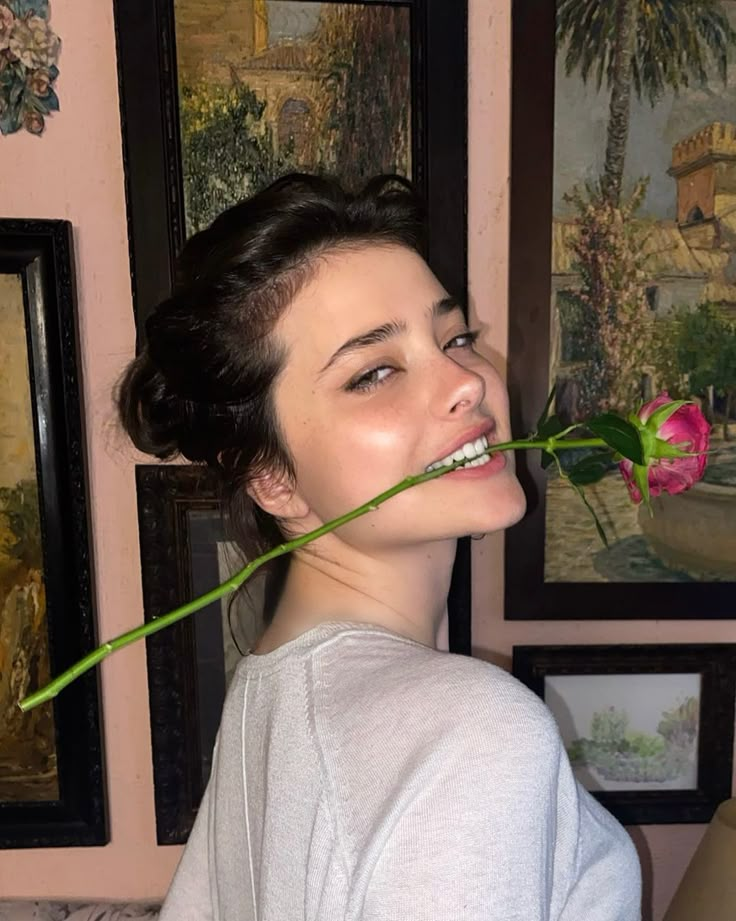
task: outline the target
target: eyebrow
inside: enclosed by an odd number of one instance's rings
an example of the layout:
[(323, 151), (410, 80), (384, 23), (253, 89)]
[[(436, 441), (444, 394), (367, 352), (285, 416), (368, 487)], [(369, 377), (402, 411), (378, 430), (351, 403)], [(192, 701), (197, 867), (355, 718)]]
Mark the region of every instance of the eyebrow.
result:
[[(320, 371), (320, 376), (337, 361), (355, 352), (375, 344), (386, 341), (406, 331), (407, 325), (405, 321), (392, 320), (384, 324), (347, 340), (335, 351)], [(456, 297), (446, 296), (435, 302), (427, 310), (433, 319), (463, 308)]]

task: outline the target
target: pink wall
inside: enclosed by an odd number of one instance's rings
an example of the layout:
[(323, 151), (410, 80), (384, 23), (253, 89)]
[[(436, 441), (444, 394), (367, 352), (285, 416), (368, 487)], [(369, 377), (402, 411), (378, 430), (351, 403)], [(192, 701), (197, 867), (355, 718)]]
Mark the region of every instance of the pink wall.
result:
[[(114, 430), (110, 388), (134, 347), (111, 0), (54, 1), (51, 22), (64, 41), (58, 87), (63, 111), (51, 118), (41, 139), (22, 134), (0, 139), (0, 213), (4, 216), (28, 216), (70, 219), (75, 231), (94, 548), (100, 638), (114, 636), (141, 622), (141, 595), (133, 465), (137, 458)], [(111, 838), (104, 848), (0, 851), (0, 897), (158, 898), (164, 894), (181, 849), (156, 847), (144, 648), (140, 645), (115, 654), (101, 667)], [(507, 327), (506, 281), (509, 168), (509, 0), (470, 0), (470, 274), (473, 311), (486, 328), (485, 341), (503, 368)], [(474, 545), (474, 631), (476, 655), (508, 665), (514, 643), (678, 642), (735, 640), (733, 624), (709, 622), (509, 623), (502, 619), (502, 540), (492, 536)], [(658, 921), (703, 830), (693, 826), (633, 829), (645, 863)]]

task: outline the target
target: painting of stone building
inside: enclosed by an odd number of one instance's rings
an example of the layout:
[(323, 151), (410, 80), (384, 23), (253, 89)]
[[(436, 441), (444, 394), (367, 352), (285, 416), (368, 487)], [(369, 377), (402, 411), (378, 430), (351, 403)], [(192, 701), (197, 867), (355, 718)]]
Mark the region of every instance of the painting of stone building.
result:
[(352, 188), (381, 171), (411, 176), (410, 8), (373, 4), (322, 3), (291, 0), (175, 0), (175, 21), (183, 182), (187, 235), (207, 225), (220, 211), (261, 188), (280, 175), (293, 170), (336, 173)]
[[(592, 522), (585, 520), (571, 491), (558, 481), (548, 482), (546, 508), (545, 580), (549, 581), (649, 581), (736, 580), (736, 1), (714, 2), (704, 20), (683, 16), (671, 31), (659, 30), (655, 39), (640, 27), (646, 4), (630, 0), (625, 20), (593, 37), (579, 26), (588, 0), (558, 0), (551, 275), (549, 385), (555, 390), (557, 412), (570, 422), (606, 408), (627, 413), (661, 392), (698, 402), (714, 427), (706, 478), (686, 495), (656, 499), (654, 517), (630, 504), (615, 468), (589, 492), (612, 545), (608, 551), (601, 547)], [(619, 28), (632, 55), (628, 69), (604, 68)], [(685, 40), (690, 51), (677, 57)]]

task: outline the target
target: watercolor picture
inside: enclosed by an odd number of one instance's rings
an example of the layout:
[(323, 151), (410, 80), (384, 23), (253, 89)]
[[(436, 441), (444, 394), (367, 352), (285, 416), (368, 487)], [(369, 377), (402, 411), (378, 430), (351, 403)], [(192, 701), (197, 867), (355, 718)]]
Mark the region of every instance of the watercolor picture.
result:
[[(547, 482), (544, 574), (546, 582), (736, 582), (736, 1), (722, 0), (707, 4), (627, 4), (628, 15), (616, 18), (615, 6), (586, 0), (557, 0), (549, 369), (558, 413), (570, 422), (605, 409), (627, 412), (661, 392), (698, 402), (713, 425), (712, 450), (704, 480), (687, 493), (655, 499), (653, 516), (630, 502), (614, 465), (601, 482), (587, 490), (612, 545), (607, 552), (600, 544), (591, 518), (581, 513), (577, 496), (557, 476)], [(671, 15), (667, 28), (646, 19), (659, 16)], [(613, 48), (621, 46), (627, 51), (614, 68)], [(589, 16), (597, 17), (598, 28), (588, 28)]]
[(174, 0), (180, 130), (186, 236), (207, 225), (222, 210), (254, 192), (282, 174), (293, 170), (338, 172), (350, 186), (380, 171), (411, 177), (411, 64), (410, 7), (379, 4), (300, 2), (293, 0)]
[(55, 729), (51, 702), (23, 714), (16, 704), (30, 690), (49, 682), (49, 640), (46, 612), (43, 557), (34, 428), (22, 277), (14, 274), (0, 274), (0, 803), (56, 800), (59, 796)]
[(697, 776), (701, 678), (700, 674), (587, 674), (583, 675), (546, 675), (544, 685), (544, 699), (556, 718), (574, 773), (588, 791), (696, 790), (698, 786)]

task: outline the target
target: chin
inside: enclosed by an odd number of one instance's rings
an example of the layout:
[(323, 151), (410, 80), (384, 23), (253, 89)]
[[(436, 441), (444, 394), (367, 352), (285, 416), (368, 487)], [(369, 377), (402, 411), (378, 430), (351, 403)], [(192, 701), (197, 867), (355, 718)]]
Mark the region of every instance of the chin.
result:
[(488, 513), (471, 533), (491, 533), (503, 530), (516, 524), (524, 517), (527, 507), (527, 498), (518, 480), (512, 475), (507, 487), (486, 507)]

